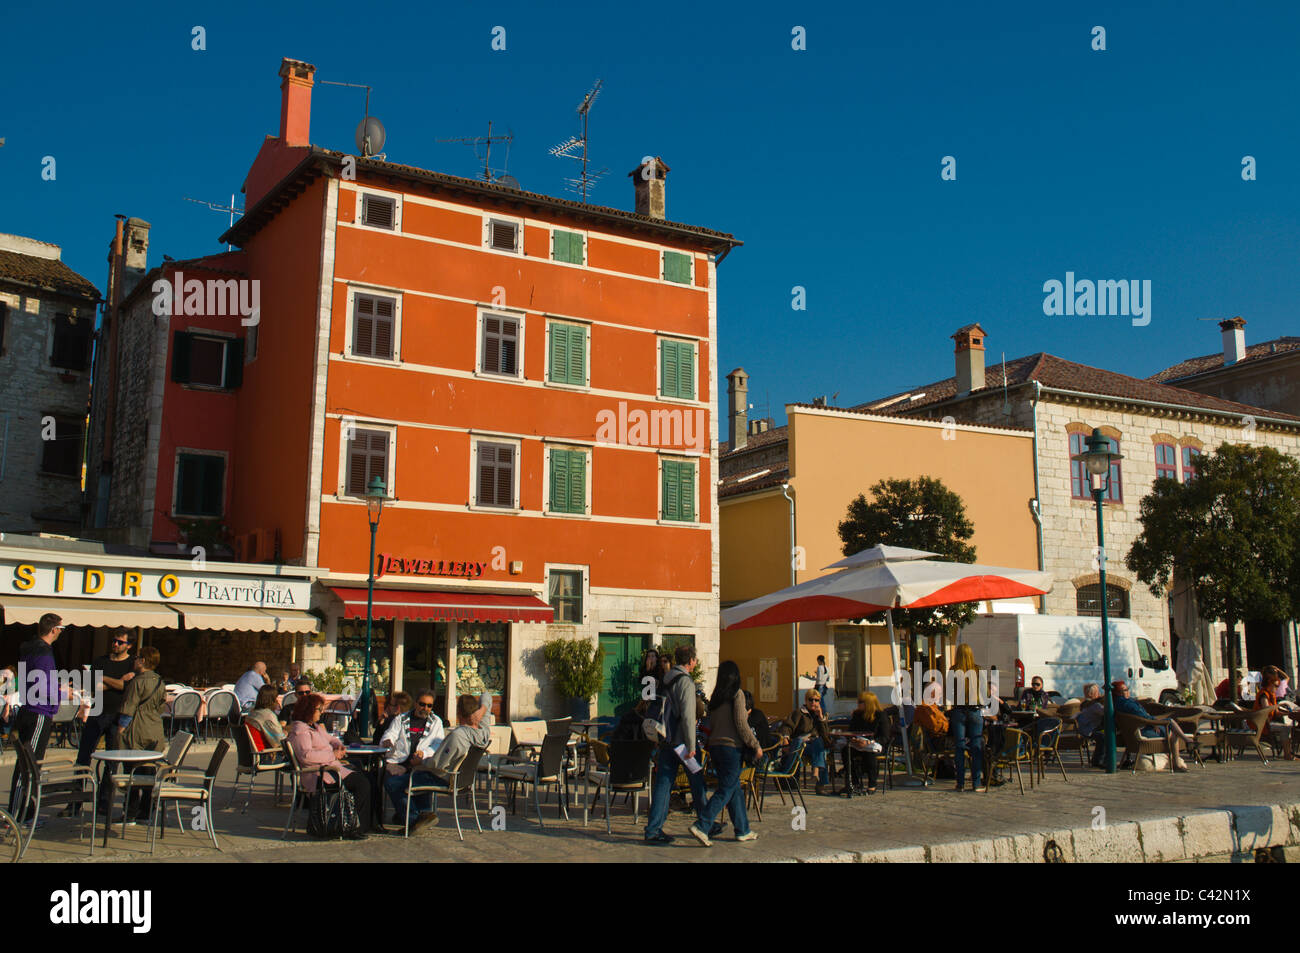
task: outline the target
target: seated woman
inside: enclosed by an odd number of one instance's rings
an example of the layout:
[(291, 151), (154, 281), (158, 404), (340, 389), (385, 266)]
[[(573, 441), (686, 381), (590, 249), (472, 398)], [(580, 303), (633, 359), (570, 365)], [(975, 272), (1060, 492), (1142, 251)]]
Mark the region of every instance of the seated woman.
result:
[(296, 703), (286, 742), (292, 749), (302, 769), (300, 781), (302, 791), (309, 795), (315, 791), (321, 768), (337, 772), (341, 785), (353, 794), (360, 823), (360, 831), (349, 839), (364, 839), (369, 828), (371, 816), (372, 793), (370, 781), (364, 774), (352, 771), (342, 764), (343, 744), (326, 732), (320, 720), (327, 706), (324, 697), (313, 692), (299, 698)]
[[(831, 775), (825, 756), (831, 745), (828, 723), (821, 707), (821, 696), (814, 688), (806, 692), (804, 705), (792, 713), (782, 726), (783, 733), (794, 739), (807, 736), (806, 754), (808, 762), (816, 770), (816, 794), (831, 794)], [(789, 770), (788, 755), (782, 766), (782, 770)]]
[(849, 730), (871, 737), (852, 739), (846, 751), (852, 783), (847, 783), (844, 794), (861, 793), (861, 776), (864, 768), (867, 780), (866, 795), (875, 793), (878, 777), (878, 752), (874, 751), (870, 740), (883, 749), (889, 742), (889, 722), (875, 693), (863, 691), (859, 696), (859, 703), (850, 718)]
[(1255, 703), (1255, 710), (1271, 709), (1266, 730), (1272, 735), (1277, 737), (1282, 748), (1285, 760), (1294, 760), (1294, 755), (1291, 737), (1291, 721), (1278, 706), (1278, 699), (1285, 676), (1283, 671), (1269, 664), (1262, 671), (1262, 679)]
[(281, 746), (287, 735), (276, 714), (279, 696), (277, 688), (271, 685), (266, 685), (258, 690), (253, 710), (245, 714), (244, 723), (257, 733), (252, 736), (255, 750), (262, 755), (282, 756)]

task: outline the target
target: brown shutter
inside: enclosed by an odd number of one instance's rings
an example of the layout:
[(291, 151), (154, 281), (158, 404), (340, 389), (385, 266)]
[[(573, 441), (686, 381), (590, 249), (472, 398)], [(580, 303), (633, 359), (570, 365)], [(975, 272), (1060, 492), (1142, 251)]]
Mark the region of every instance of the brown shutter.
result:
[(497, 447), (498, 463), (496, 474), (496, 490), (497, 504), (501, 506), (512, 507), (514, 502), (513, 485), (513, 449), (509, 447)]

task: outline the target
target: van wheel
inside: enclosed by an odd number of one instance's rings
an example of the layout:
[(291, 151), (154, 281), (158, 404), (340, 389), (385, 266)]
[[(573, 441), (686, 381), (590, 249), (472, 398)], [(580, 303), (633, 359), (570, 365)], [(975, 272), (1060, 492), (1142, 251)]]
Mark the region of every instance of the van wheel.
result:
[(1176, 707), (1179, 703), (1178, 695), (1173, 690), (1167, 690), (1162, 692), (1159, 698), (1159, 704), (1169, 707)]

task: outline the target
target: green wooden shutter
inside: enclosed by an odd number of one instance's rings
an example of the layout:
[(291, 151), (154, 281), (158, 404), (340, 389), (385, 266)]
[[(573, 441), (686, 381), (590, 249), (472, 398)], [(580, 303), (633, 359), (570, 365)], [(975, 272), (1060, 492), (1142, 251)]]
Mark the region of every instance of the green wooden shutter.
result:
[(676, 396), (687, 399), (695, 399), (695, 356), (694, 345), (688, 343), (678, 342), (678, 384)]
[(677, 362), (677, 349), (675, 341), (663, 340), (661, 344), (661, 395), (671, 397), (677, 396), (676, 391), (679, 380), (679, 374)]
[(586, 512), (585, 480), (586, 456), (583, 451), (569, 451), (569, 458), (568, 503), (570, 508), (569, 512), (582, 514)]
[(550, 337), (548, 357), (548, 373), (550, 381), (563, 382), (563, 375), (567, 367), (567, 326), (552, 322), (548, 326)]
[(664, 278), (669, 281), (686, 284), (693, 284), (692, 277), (692, 256), (680, 252), (664, 251)]
[(585, 326), (568, 326), (568, 367), (569, 383), (575, 385), (582, 386), (586, 384), (586, 350), (587, 330)]
[(566, 451), (552, 450), (550, 454), (550, 509), (555, 512), (565, 512), (567, 496), (567, 455)]
[(680, 462), (678, 466), (680, 502), (679, 511), (679, 518), (685, 521), (695, 522), (695, 468), (691, 462)]

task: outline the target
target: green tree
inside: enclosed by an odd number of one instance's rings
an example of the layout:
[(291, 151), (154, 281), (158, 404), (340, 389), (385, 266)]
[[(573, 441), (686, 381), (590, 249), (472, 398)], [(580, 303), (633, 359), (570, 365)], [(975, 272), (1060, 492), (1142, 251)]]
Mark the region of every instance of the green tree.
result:
[(1235, 693), (1240, 677), (1235, 624), (1243, 619), (1278, 620), (1293, 618), (1300, 601), (1300, 462), (1269, 447), (1239, 446), (1224, 443), (1213, 453), (1199, 458), (1196, 478), (1181, 484), (1171, 479), (1157, 480), (1151, 493), (1141, 501), (1139, 519), (1143, 528), (1130, 549), (1124, 564), (1159, 598), (1167, 592), (1176, 571), (1186, 576), (1193, 587), (1203, 616), (1223, 620), (1229, 631), (1229, 679)]
[[(871, 487), (872, 501), (861, 494), (849, 504), (846, 519), (837, 526), (845, 555), (851, 555), (880, 544), (911, 548), (936, 553), (938, 558), (961, 563), (974, 563), (977, 550), (968, 542), (973, 536), (975, 527), (967, 517), (961, 497), (947, 488), (940, 480), (928, 477), (913, 479), (886, 479)], [(974, 602), (919, 610), (895, 610), (894, 622), (919, 635), (930, 637), (945, 634), (954, 626), (966, 625), (975, 619)]]

